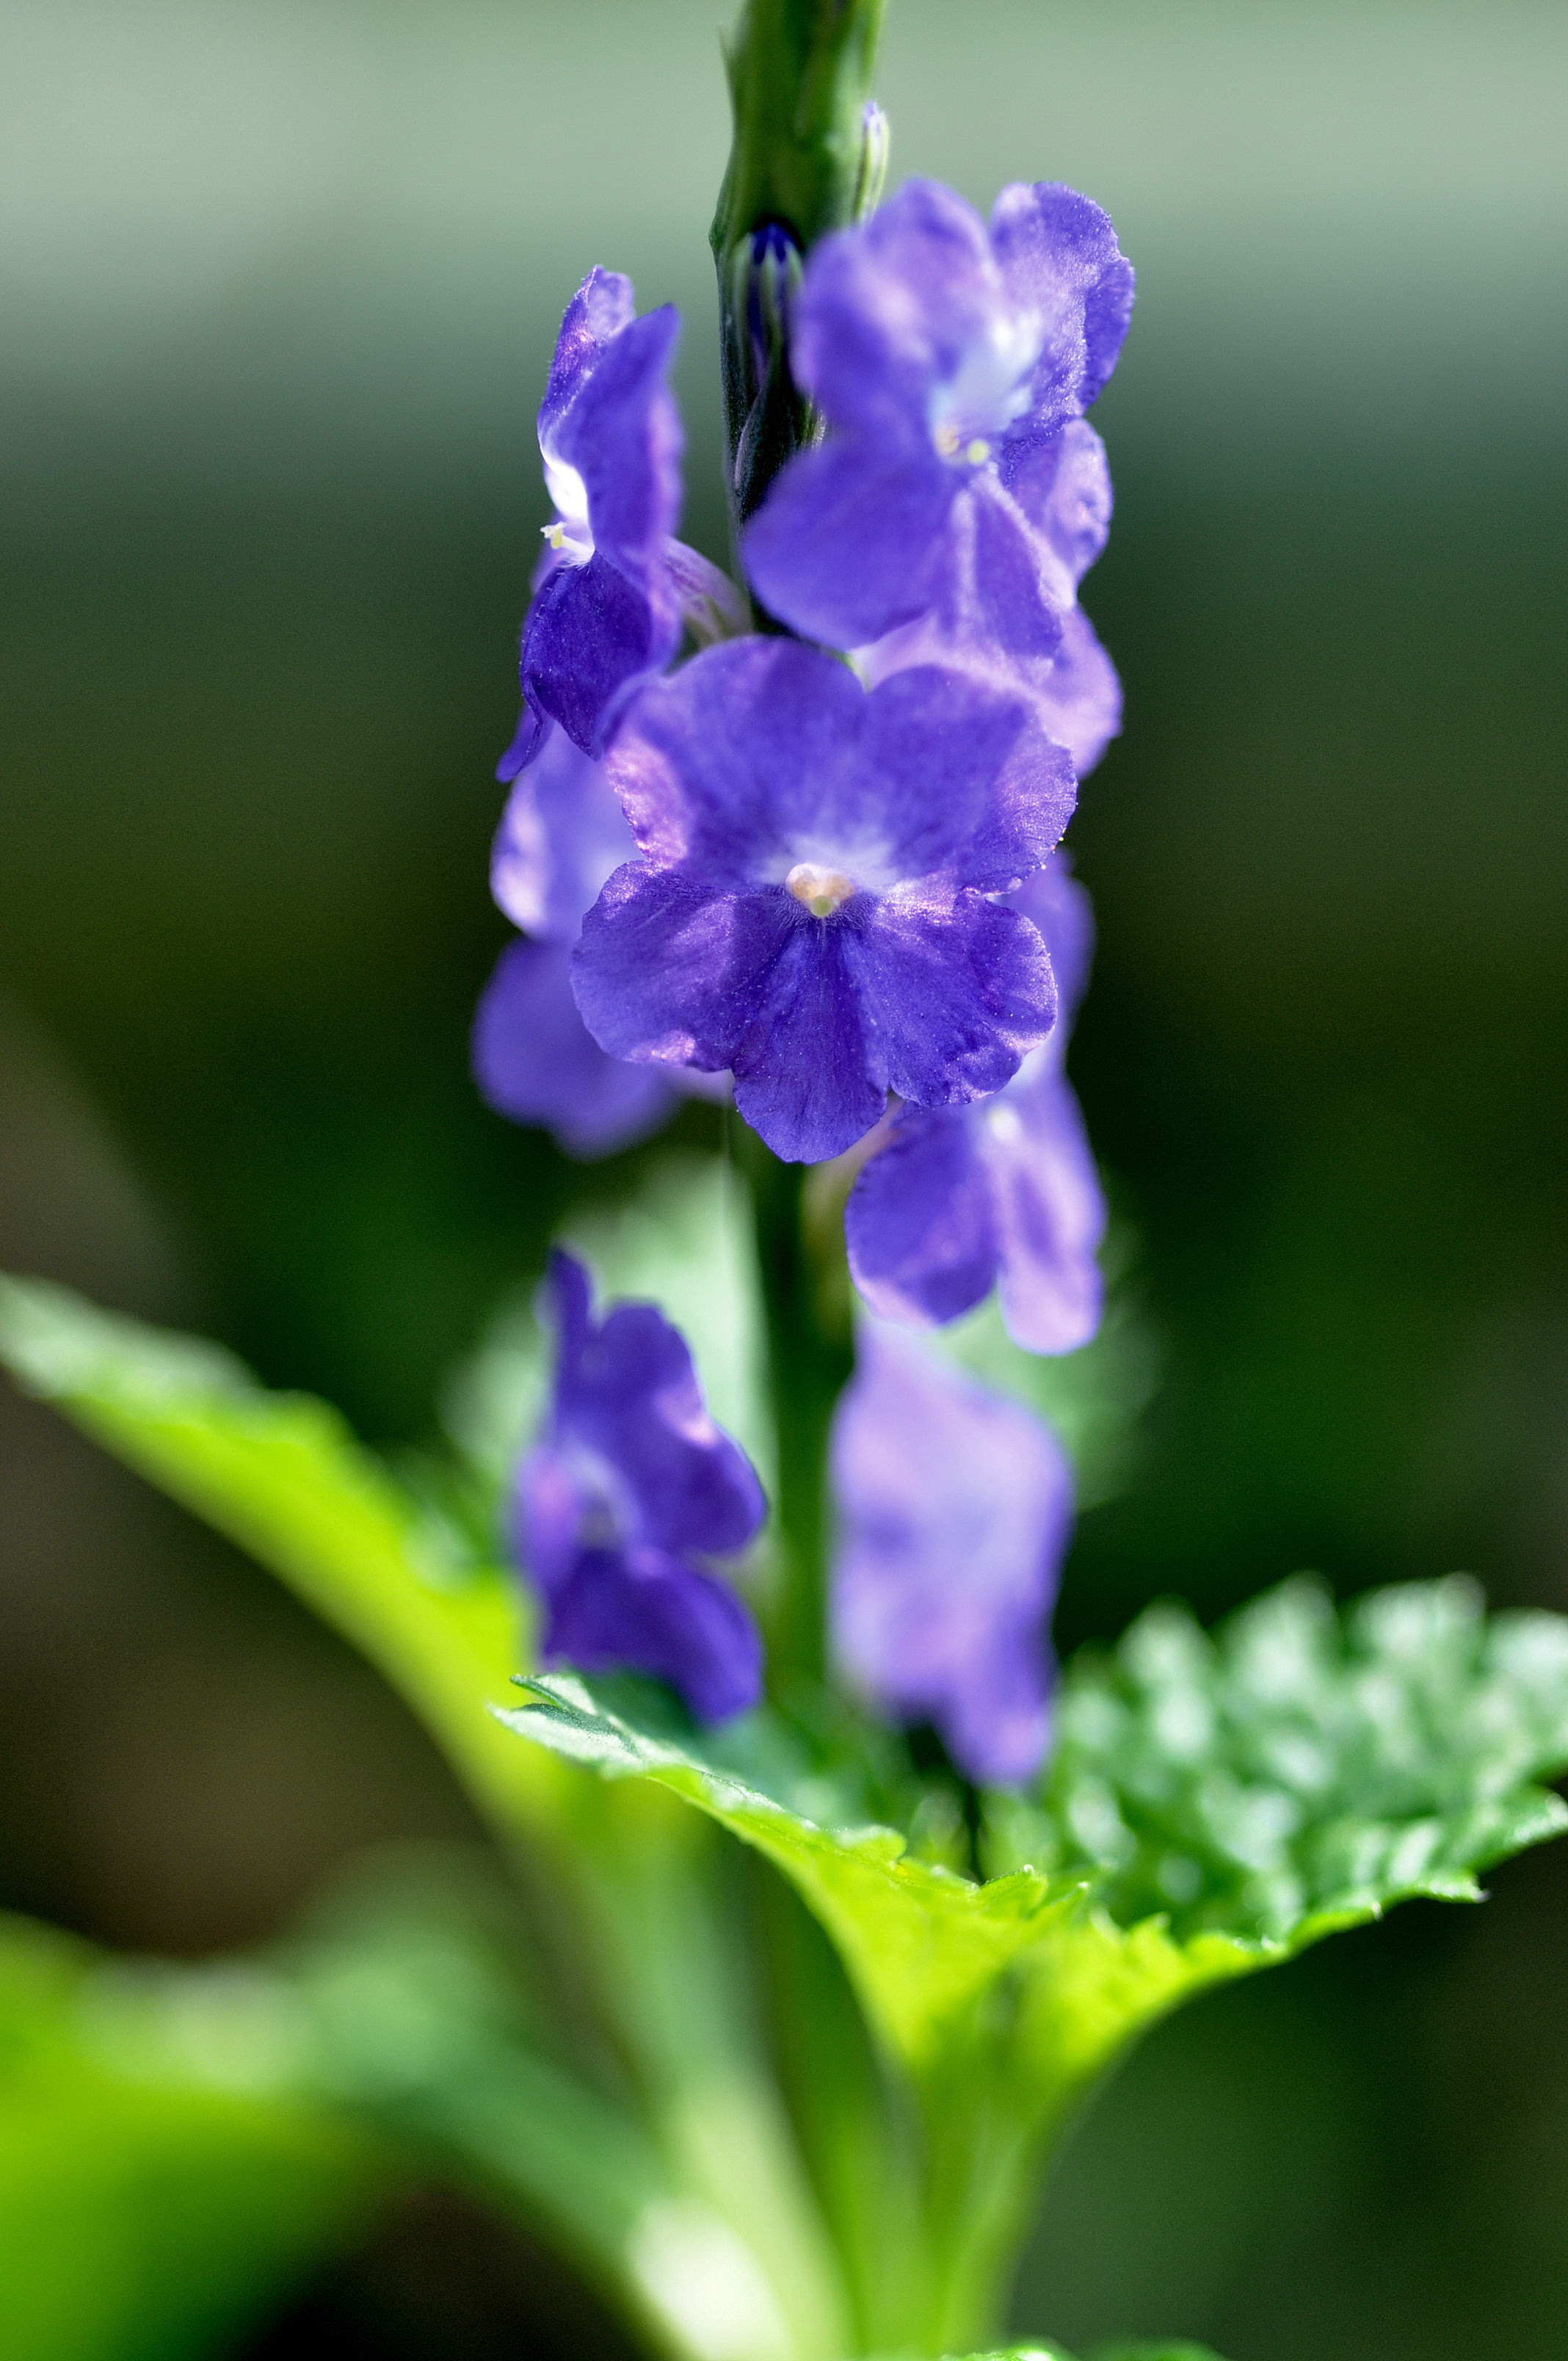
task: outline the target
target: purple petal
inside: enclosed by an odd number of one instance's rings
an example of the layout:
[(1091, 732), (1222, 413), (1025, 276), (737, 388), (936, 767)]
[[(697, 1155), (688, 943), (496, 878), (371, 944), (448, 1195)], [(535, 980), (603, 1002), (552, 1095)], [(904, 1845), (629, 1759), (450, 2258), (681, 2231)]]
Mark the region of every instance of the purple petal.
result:
[(677, 1330), (651, 1304), (617, 1305), (591, 1333), (575, 1368), (563, 1365), (554, 1410), (556, 1436), (587, 1447), (616, 1473), (630, 1520), (626, 1538), (659, 1548), (710, 1555), (738, 1551), (755, 1537), (767, 1510), (761, 1485), (743, 1450), (717, 1426), (706, 1408), (687, 1346)]
[[(654, 588), (653, 576), (663, 577), (663, 544), (678, 519), (681, 499), (680, 462), (682, 437), (677, 411), (664, 379), (679, 332), (678, 313), (666, 305), (630, 323), (609, 342), (554, 431), (554, 453), (584, 478), (594, 546)], [(673, 591), (665, 587), (663, 598), (674, 606)]]
[[(1073, 811), (1077, 787), (1069, 758), (1046, 736), (1029, 697), (970, 673), (932, 665), (902, 670), (881, 682), (865, 701), (863, 741), (858, 765), (859, 803), (844, 818), (868, 833), (876, 819), (886, 832), (886, 865), (902, 881), (938, 875), (986, 891), (1005, 890), (1048, 858)], [(825, 816), (823, 825), (845, 824), (835, 812)]]
[(744, 568), (764, 608), (798, 632), (835, 647), (858, 647), (919, 614), (939, 596), (944, 577), (945, 530), (952, 504), (963, 489), (963, 476), (938, 458), (929, 445), (901, 445), (889, 451), (857, 435), (831, 439), (823, 446), (799, 454), (786, 466), (741, 539)]
[(1038, 1068), (978, 1114), (991, 1182), (999, 1254), (999, 1289), (1003, 1322), (1016, 1344), (1034, 1353), (1057, 1354), (1073, 1351), (1091, 1339), (1100, 1325), (1104, 1288), (1096, 1256), (1105, 1230), (1106, 1207), (1078, 1102), (1068, 1082), (1042, 1050)]
[(1064, 1455), (1047, 1428), (1020, 1406), (990, 1394), (932, 1359), (910, 1340), (867, 1328), (860, 1335), (856, 1375), (839, 1405), (833, 1438), (833, 1477), (841, 1528), (832, 1591), (834, 1649), (849, 1677), (883, 1710), (905, 1720), (935, 1720), (959, 1768), (980, 1783), (1020, 1784), (1038, 1769), (1048, 1741), (1049, 1654), (1047, 1628), (1071, 1519), (1071, 1478)]
[(655, 1550), (641, 1549), (622, 1554), (605, 1550), (584, 1552), (561, 1587), (550, 1595), (541, 1653), (545, 1664), (566, 1664), (587, 1673), (628, 1669), (665, 1680), (681, 1693), (696, 1719), (711, 1725), (755, 1705), (761, 1693), (762, 1645), (754, 1624), (743, 1602), (722, 1582)]
[(1011, 906), (1028, 918), (1041, 933), (1049, 953), (1058, 993), (1058, 1016), (1048, 1045), (1059, 1059), (1087, 983), (1096, 939), (1091, 896), (1072, 873), (1071, 855), (1062, 848), (1011, 897)]
[(1007, 1082), (1025, 1052), (1047, 1036), (1056, 1016), (1055, 991), (1044, 942), (1029, 922), (970, 892), (907, 887), (870, 906), (862, 933), (845, 932), (847, 963), (858, 986), (864, 1022), (890, 1088), (920, 1105), (950, 1104), (985, 1095)]
[[(857, 751), (865, 719), (866, 695), (849, 669), (821, 652), (788, 641), (754, 635), (705, 651), (671, 678), (649, 686), (627, 718), (606, 765), (639, 844), (661, 862), (690, 858), (714, 878), (734, 886), (774, 877), (773, 857), (794, 832), (830, 824), (858, 790)], [(858, 826), (861, 807), (850, 806)]]
[(550, 727), (548, 719), (524, 701), (512, 739), (498, 763), (494, 775), (500, 784), (510, 784), (541, 752)]
[(734, 1066), (738, 1043), (745, 1037), (760, 985), (806, 914), (783, 890), (738, 895), (717, 889), (685, 868), (653, 870), (636, 862), (615, 873), (587, 915), (573, 957), (572, 983), (584, 1021), (598, 1044), (613, 1057), (718, 1071)]
[(1098, 764), (1111, 739), (1121, 732), (1123, 706), (1121, 685), (1114, 667), (1081, 609), (1074, 607), (1064, 619), (1062, 643), (1054, 661), (1035, 689), (1043, 727), (1070, 755), (1080, 780)]
[(853, 1146), (883, 1115), (886, 1084), (873, 1065), (859, 996), (851, 981), (850, 962), (853, 935), (846, 924), (828, 925), (802, 914), (755, 994), (751, 1022), (733, 1056), (736, 1109), (783, 1161), (823, 1162)]
[(635, 842), (602, 766), (583, 754), (564, 732), (553, 730), (541, 753), (514, 783), (492, 848), (489, 887), (497, 905), (518, 928), (537, 939), (571, 942), (609, 873), (636, 854)]
[(552, 362), (544, 400), (538, 414), (538, 433), (542, 448), (549, 442), (554, 426), (576, 396), (610, 339), (631, 323), (635, 307), (632, 283), (629, 278), (596, 266), (587, 275), (565, 310)]
[(1074, 418), (1049, 440), (1007, 447), (1001, 467), (1001, 480), (1031, 526), (1047, 541), (1064, 570), (1066, 584), (1058, 603), (1066, 607), (1082, 577), (1105, 547), (1113, 510), (1113, 496), (1103, 443), (1085, 420)]
[(881, 1316), (919, 1326), (947, 1323), (981, 1301), (996, 1279), (998, 1251), (989, 1178), (972, 1137), (973, 1111), (904, 1107), (895, 1118), (888, 1145), (866, 1162), (851, 1188), (845, 1206), (845, 1239), (851, 1279), (865, 1302)]
[(572, 994), (567, 945), (517, 940), (504, 950), (477, 1008), (472, 1038), (472, 1071), (488, 1104), (513, 1120), (546, 1127), (566, 1153), (587, 1159), (607, 1155), (651, 1134), (673, 1113), (675, 1100), (660, 1072), (607, 1056), (586, 1029)]
[(678, 611), (667, 584), (650, 585), (632, 579), (605, 554), (597, 552), (585, 565), (557, 566), (537, 594), (524, 624), (521, 664), (524, 693), (530, 702), (558, 723), (584, 753), (598, 754), (629, 691), (669, 660), (678, 638)]
[(823, 238), (813, 251), (795, 313), (791, 364), (797, 379), (833, 423), (886, 442), (893, 435), (929, 444), (928, 399), (932, 385), (957, 376), (970, 349), (987, 335), (1003, 294), (983, 222), (963, 200), (938, 182), (912, 179), (861, 228)]
[(1032, 312), (1047, 324), (1044, 345), (1031, 384), (1031, 409), (1020, 430), (1032, 438), (1054, 432), (1064, 421), (1089, 408), (1114, 368), (1130, 316), (1134, 288), (1133, 267), (1121, 256), (1110, 219), (1091, 200), (1062, 185), (1014, 183), (1001, 192), (992, 215), (992, 239), (1001, 273), (1014, 305)]

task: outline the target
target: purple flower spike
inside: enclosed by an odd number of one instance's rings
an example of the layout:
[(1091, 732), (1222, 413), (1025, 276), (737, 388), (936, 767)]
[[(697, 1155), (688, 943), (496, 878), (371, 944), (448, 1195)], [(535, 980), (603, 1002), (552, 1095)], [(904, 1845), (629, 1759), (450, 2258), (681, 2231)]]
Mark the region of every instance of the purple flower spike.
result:
[(927, 1327), (959, 1318), (998, 1285), (1004, 1324), (1016, 1343), (1031, 1351), (1056, 1354), (1076, 1349), (1095, 1334), (1103, 1303), (1097, 1254), (1105, 1229), (1105, 1204), (1078, 1103), (1063, 1071), (1066, 1041), (1092, 955), (1092, 917), (1088, 899), (1060, 853), (1014, 897), (1046, 939), (1061, 1003), (1057, 1027), (1003, 1090), (980, 1105), (939, 1112), (903, 1107), (889, 1126), (888, 1144), (871, 1158), (857, 1178), (845, 1207), (845, 1237), (851, 1274), (863, 1299), (882, 1316)]
[(546, 1614), (541, 1653), (545, 1664), (568, 1664), (584, 1672), (632, 1669), (666, 1681), (679, 1691), (698, 1720), (718, 1722), (755, 1703), (761, 1690), (762, 1644), (748, 1609), (730, 1586), (695, 1561), (740, 1551), (757, 1534), (767, 1510), (761, 1486), (743, 1451), (718, 1429), (706, 1410), (688, 1349), (679, 1334), (651, 1304), (621, 1303), (596, 1323), (587, 1272), (573, 1257), (552, 1255), (543, 1293), (558, 1337), (554, 1397), (546, 1429), (518, 1469), (511, 1508), (512, 1546), (542, 1594)]
[(1073, 434), (1114, 366), (1130, 314), (1134, 279), (1107, 217), (1087, 199), (1057, 184), (1013, 184), (999, 195), (989, 229), (958, 195), (932, 181), (912, 181), (864, 226), (824, 239), (813, 253), (795, 310), (792, 368), (833, 429), (822, 446), (798, 455), (783, 474), (744, 538), (746, 569), (765, 606), (797, 631), (839, 648), (858, 648), (932, 612), (950, 637), (989, 644), (1009, 657), (1041, 660), (1054, 653), (1075, 575), (1049, 510), (1055, 473), (1078, 467), (1085, 447)]
[(1036, 1773), (1047, 1749), (1052, 1665), (1047, 1631), (1072, 1517), (1072, 1476), (1052, 1433), (1023, 1406), (998, 1398), (938, 1362), (911, 1340), (865, 1326), (859, 1338), (856, 1373), (836, 1412), (832, 1464), (840, 1532), (832, 1593), (834, 1650), (846, 1676), (882, 1711), (903, 1721), (933, 1721), (959, 1769), (979, 1784), (1020, 1785)]
[(637, 319), (630, 280), (596, 267), (579, 288), (565, 315), (537, 426), (546, 481), (556, 509), (522, 638), (521, 669), (525, 713), (500, 770), (508, 777), (537, 753), (544, 724), (553, 718), (584, 752), (597, 753), (625, 695), (670, 659), (680, 631), (680, 597), (665, 561), (665, 546), (679, 512), (681, 429), (665, 378), (680, 324), (670, 305)]
[(614, 1057), (734, 1071), (737, 1108), (781, 1159), (822, 1161), (851, 1146), (882, 1117), (889, 1088), (922, 1106), (959, 1104), (999, 1089), (1055, 1020), (1055, 994), (1044, 943), (1027, 918), (990, 900), (1042, 865), (1070, 813), (1074, 790), (1069, 758), (1046, 739), (1027, 697), (932, 666), (905, 669), (868, 695), (851, 673), (820, 650), (759, 637), (711, 650), (639, 697), (606, 763), (645, 859), (616, 872), (585, 922), (573, 969), (578, 1005), (593, 1036)]

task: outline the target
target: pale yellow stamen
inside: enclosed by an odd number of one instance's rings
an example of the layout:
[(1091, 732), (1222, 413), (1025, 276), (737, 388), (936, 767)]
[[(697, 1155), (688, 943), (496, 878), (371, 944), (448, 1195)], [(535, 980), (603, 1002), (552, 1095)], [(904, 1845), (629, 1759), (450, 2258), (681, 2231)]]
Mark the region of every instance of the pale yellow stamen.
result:
[(544, 537), (550, 548), (557, 553), (564, 547), (565, 529), (562, 523), (557, 522), (542, 529)]
[(990, 444), (984, 440), (977, 437), (971, 440), (965, 450), (964, 456), (970, 464), (979, 466), (990, 457)]
[(854, 881), (840, 871), (803, 861), (791, 867), (784, 881), (786, 890), (819, 918), (828, 917), (857, 891)]

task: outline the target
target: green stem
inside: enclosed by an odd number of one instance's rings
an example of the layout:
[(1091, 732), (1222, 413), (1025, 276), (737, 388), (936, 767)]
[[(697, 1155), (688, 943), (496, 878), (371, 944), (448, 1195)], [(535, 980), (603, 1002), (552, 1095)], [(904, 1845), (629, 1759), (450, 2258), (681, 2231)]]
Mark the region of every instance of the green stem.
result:
[(777, 1524), (784, 1565), (768, 1631), (770, 1678), (776, 1694), (825, 1678), (829, 1533), (828, 1450), (834, 1408), (853, 1367), (852, 1334), (841, 1249), (812, 1217), (807, 1168), (781, 1162), (747, 1129), (739, 1143), (751, 1188), (767, 1334), (768, 1368), (778, 1448)]
[[(748, 0), (726, 55), (734, 123), (732, 148), (710, 235), (718, 277), (729, 494), (736, 529), (754, 511), (781, 466), (817, 432), (813, 412), (790, 377), (786, 344), (788, 297), (802, 258), (820, 236), (861, 218), (875, 201), (886, 159), (886, 123), (868, 102), (884, 0)], [(756, 234), (770, 229), (783, 233), (773, 252), (759, 253)]]

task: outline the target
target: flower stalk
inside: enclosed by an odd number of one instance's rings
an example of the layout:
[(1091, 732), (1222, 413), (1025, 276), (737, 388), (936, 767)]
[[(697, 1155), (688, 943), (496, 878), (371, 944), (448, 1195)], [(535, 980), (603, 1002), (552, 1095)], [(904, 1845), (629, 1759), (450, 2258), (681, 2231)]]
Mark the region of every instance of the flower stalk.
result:
[(735, 531), (752, 514), (784, 462), (817, 433), (814, 412), (790, 375), (787, 348), (788, 309), (805, 256), (822, 235), (862, 219), (877, 200), (887, 159), (887, 124), (869, 95), (884, 0), (749, 0), (735, 36), (724, 49), (735, 125), (732, 147), (710, 234), (718, 282), (728, 491)]

